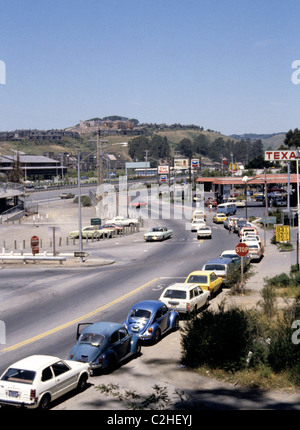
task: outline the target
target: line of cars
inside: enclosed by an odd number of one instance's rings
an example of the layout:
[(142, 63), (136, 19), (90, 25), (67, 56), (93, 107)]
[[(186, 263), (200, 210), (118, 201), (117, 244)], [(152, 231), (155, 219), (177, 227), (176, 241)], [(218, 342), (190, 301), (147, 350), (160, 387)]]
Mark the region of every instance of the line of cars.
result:
[(98, 371), (111, 371), (120, 363), (140, 355), (143, 342), (157, 343), (163, 335), (170, 331), (179, 329), (179, 315), (177, 311), (168, 308), (163, 302), (156, 300), (145, 300), (132, 306), (123, 324), (111, 322), (81, 323), (77, 325), (76, 343), (72, 348), (66, 361), (50, 355), (33, 355), (20, 360), (7, 368), (0, 377), (0, 406), (7, 405), (18, 407), (47, 409), (53, 401), (73, 390), (83, 391), (87, 385), (88, 377)]
[[(99, 240), (99, 239), (104, 237), (104, 236), (109, 238), (113, 237), (117, 233), (122, 233), (125, 227), (138, 226), (140, 223), (138, 219), (128, 218), (120, 216), (117, 216), (107, 221), (102, 225), (91, 225), (83, 227), (81, 231), (82, 238), (87, 239), (95, 239)], [(68, 233), (68, 237), (72, 239), (79, 239), (79, 230), (75, 230)]]

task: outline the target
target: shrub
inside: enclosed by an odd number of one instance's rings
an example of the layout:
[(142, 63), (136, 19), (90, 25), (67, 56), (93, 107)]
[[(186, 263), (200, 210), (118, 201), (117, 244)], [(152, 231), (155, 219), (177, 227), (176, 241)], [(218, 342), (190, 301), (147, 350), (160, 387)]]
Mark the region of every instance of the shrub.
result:
[(203, 365), (207, 365), (213, 368), (220, 368), (232, 371), (241, 369), (246, 366), (248, 353), (251, 348), (252, 336), (252, 330), (251, 325), (248, 320), (249, 316), (246, 311), (237, 308), (233, 308), (226, 311), (221, 306), (218, 312), (207, 310), (203, 312), (199, 317), (187, 322), (182, 334), (183, 358), (183, 363), (190, 367), (197, 367)]
[[(81, 197), (81, 203), (83, 207), (87, 207), (92, 205), (92, 204), (91, 200), (89, 196), (84, 196), (86, 195), (82, 196)], [(75, 203), (78, 203), (78, 197), (74, 197), (76, 198), (72, 201)]]

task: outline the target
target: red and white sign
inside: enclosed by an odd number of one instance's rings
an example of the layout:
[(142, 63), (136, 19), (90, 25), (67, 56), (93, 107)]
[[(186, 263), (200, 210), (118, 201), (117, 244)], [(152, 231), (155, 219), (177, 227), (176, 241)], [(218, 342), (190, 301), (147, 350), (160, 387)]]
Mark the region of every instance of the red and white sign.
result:
[(248, 248), (247, 244), (241, 242), (235, 247), (235, 251), (239, 257), (245, 257), (249, 252), (249, 246)]
[(39, 238), (36, 236), (32, 236), (31, 239), (31, 247), (37, 247), (39, 244)]
[(297, 150), (293, 151), (277, 150), (279, 151), (265, 151), (265, 161), (282, 161), (295, 160), (299, 158)]
[(158, 174), (168, 174), (169, 172), (169, 166), (167, 165), (159, 165), (158, 168)]

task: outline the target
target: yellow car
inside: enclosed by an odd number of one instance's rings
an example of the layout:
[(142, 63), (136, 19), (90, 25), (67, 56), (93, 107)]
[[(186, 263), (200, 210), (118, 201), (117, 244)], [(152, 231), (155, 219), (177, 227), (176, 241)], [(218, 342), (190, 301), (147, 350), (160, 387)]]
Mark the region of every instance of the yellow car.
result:
[(214, 215), (213, 220), (214, 223), (222, 223), (227, 220), (227, 216), (223, 213), (216, 213), (218, 214)]
[(213, 271), (194, 271), (189, 274), (185, 281), (185, 283), (189, 283), (198, 284), (201, 288), (203, 290), (209, 291), (211, 297), (221, 288), (223, 280), (222, 278), (217, 276)]

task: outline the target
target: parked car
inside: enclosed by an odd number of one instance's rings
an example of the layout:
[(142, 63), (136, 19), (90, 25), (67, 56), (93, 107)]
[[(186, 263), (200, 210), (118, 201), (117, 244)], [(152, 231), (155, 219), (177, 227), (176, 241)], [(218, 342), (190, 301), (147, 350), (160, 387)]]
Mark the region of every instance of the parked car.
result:
[(240, 237), (240, 242), (257, 242), (262, 248), (262, 241), (259, 235), (249, 234), (247, 234)]
[(222, 223), (227, 220), (227, 216), (225, 214), (221, 213), (216, 213), (218, 214), (214, 215), (213, 220), (214, 223)]
[[(141, 350), (141, 344), (138, 336), (129, 332), (122, 324), (110, 322), (99, 322), (95, 323), (84, 323), (78, 324), (77, 331), (77, 344), (70, 350), (69, 359), (89, 364), (91, 374), (98, 370), (102, 370), (107, 369), (111, 370), (120, 362), (126, 358), (139, 355)], [(81, 332), (81, 327), (87, 325)]]
[(239, 218), (236, 222), (234, 228), (234, 232), (237, 233), (238, 233), (240, 228), (244, 226), (250, 226), (250, 225), (246, 219), (244, 218)]
[(236, 201), (236, 207), (238, 208), (247, 206), (246, 205), (246, 204), (244, 200), (238, 199)]
[(263, 248), (258, 244), (260, 243), (249, 242), (245, 242), (247, 245), (249, 249), (249, 254), (248, 254), (252, 262), (253, 261), (260, 261), (263, 257), (264, 252)]
[(105, 222), (108, 224), (114, 224), (119, 225), (124, 227), (129, 226), (139, 225), (139, 220), (134, 218), (126, 218), (122, 216), (117, 216)]
[(210, 296), (213, 296), (222, 286), (223, 281), (222, 277), (217, 276), (215, 272), (211, 271), (205, 271), (201, 270), (203, 271), (197, 271), (191, 272), (188, 276), (185, 281), (185, 283), (191, 283), (195, 284), (196, 283), (202, 290), (207, 291), (209, 292)]
[[(232, 250), (226, 250), (221, 253), (220, 258), (231, 258), (236, 265), (240, 265), (241, 263), (241, 257), (237, 255), (237, 254), (234, 249)], [(250, 263), (250, 257), (248, 256), (244, 257), (243, 256), (243, 261), (244, 267), (247, 269), (249, 267)]]
[(209, 304), (210, 292), (208, 291), (203, 291), (199, 285), (195, 283), (174, 283), (165, 289), (158, 300), (162, 301), (169, 309), (174, 309), (180, 314), (188, 314), (195, 313), (202, 308)]
[(132, 306), (128, 314), (127, 318), (123, 323), (129, 332), (138, 336), (141, 341), (151, 341), (154, 343), (158, 342), (163, 334), (172, 330), (176, 330), (179, 326), (179, 314), (174, 310), (169, 309), (164, 303), (158, 300), (144, 300)]
[[(86, 226), (81, 230), (82, 238), (93, 238), (100, 239), (100, 238), (103, 234), (103, 230), (101, 233), (101, 226), (95, 225), (93, 226)], [(79, 238), (79, 230), (77, 230), (69, 232), (68, 236), (71, 238)]]
[(32, 355), (14, 363), (8, 367), (0, 377), (0, 405), (10, 405), (18, 407), (48, 409), (52, 401), (75, 389), (82, 390), (85, 388), (89, 374), (89, 367), (88, 363), (82, 363), (66, 360), (62, 360), (57, 357), (45, 355)]
[(249, 223), (248, 225), (244, 225), (239, 228), (238, 231), (238, 235), (241, 237), (245, 235), (247, 233), (251, 233), (257, 235), (258, 233), (257, 228), (252, 226)]
[(197, 237), (198, 239), (205, 238), (212, 238), (212, 231), (211, 227), (207, 226), (201, 226), (203, 227), (199, 227), (197, 231)]
[(167, 227), (153, 227), (150, 231), (150, 232), (144, 234), (144, 237), (145, 241), (162, 241), (171, 237), (173, 233), (173, 231)]
[(191, 232), (195, 232), (198, 231), (199, 228), (202, 227), (206, 226), (206, 222), (202, 219), (203, 220), (199, 219), (197, 220), (193, 220), (191, 223)]
[(124, 227), (114, 224), (110, 224), (106, 223), (101, 226), (101, 227), (105, 229), (107, 229), (105, 228), (111, 229), (115, 231), (119, 231), (120, 232), (124, 230)]
[(61, 193), (59, 197), (62, 199), (70, 199), (75, 197), (75, 194), (68, 192), (65, 192)]
[(214, 258), (216, 259), (211, 259), (204, 264), (202, 268), (202, 270), (207, 271), (214, 271), (217, 276), (222, 278), (223, 279), (223, 283), (226, 283), (227, 279), (227, 275), (229, 271), (230, 270), (235, 268), (235, 264), (231, 258)]

